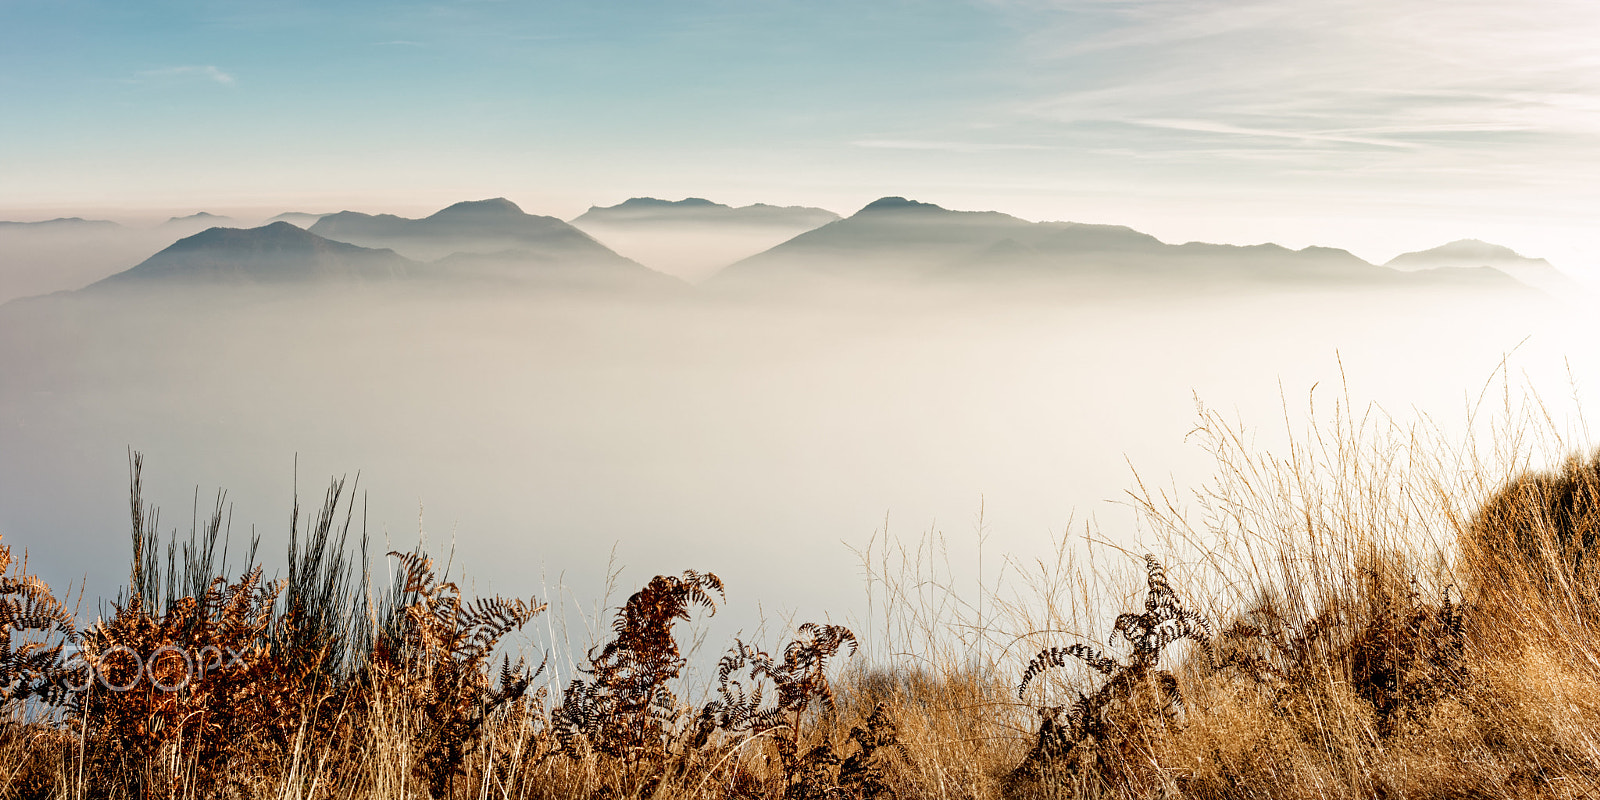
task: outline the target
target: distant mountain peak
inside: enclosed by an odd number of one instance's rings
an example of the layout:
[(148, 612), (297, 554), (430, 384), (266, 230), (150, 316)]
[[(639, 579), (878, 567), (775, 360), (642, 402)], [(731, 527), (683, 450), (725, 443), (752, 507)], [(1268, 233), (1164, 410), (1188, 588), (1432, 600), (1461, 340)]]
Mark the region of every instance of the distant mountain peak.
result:
[(431, 215), (432, 218), (459, 216), (488, 217), (519, 217), (527, 215), (516, 203), (502, 197), (482, 200), (457, 202)]
[(262, 237), (289, 237), (297, 239), (311, 240), (320, 238), (286, 221), (278, 220), (254, 229), (246, 229), (255, 231)]
[(299, 248), (313, 248), (325, 243), (340, 248), (364, 249), (331, 241), (285, 221), (277, 221), (255, 228), (212, 227), (179, 240), (162, 252), (179, 252), (218, 248), (230, 251), (238, 251), (242, 249), (267, 247), (274, 248), (292, 247)]
[(589, 213), (603, 214), (607, 212), (647, 212), (659, 210), (725, 209), (732, 210), (729, 206), (702, 198), (689, 197), (676, 201), (667, 200), (651, 197), (633, 197), (611, 207), (590, 206)]
[(1495, 266), (1520, 263), (1547, 263), (1542, 259), (1532, 258), (1519, 254), (1511, 248), (1474, 239), (1461, 239), (1427, 250), (1404, 253), (1390, 260), (1386, 266), (1397, 268), (1432, 266)]
[(36, 228), (89, 227), (98, 227), (121, 228), (122, 226), (117, 223), (105, 220), (88, 220), (81, 217), (63, 217), (39, 221), (28, 222), (0, 221), (0, 227)]
[(672, 207), (698, 207), (725, 206), (703, 198), (687, 197), (678, 201), (672, 201), (650, 197), (633, 197), (611, 208)]
[(1474, 239), (1461, 239), (1427, 250), (1403, 253), (1390, 260), (1384, 265), (1396, 269), (1410, 271), (1491, 267), (1527, 285), (1556, 297), (1583, 297), (1589, 294), (1588, 290), (1555, 268), (1546, 259), (1523, 256), (1511, 248)]
[(308, 228), (327, 215), (303, 212), (283, 212), (271, 218), (267, 222), (285, 221), (302, 228)]
[(424, 261), (434, 261), (456, 253), (495, 254), (513, 250), (533, 252), (544, 258), (568, 262), (618, 263), (628, 261), (574, 226), (553, 217), (529, 214), (506, 198), (458, 202), (419, 220), (390, 215), (373, 216), (348, 211), (324, 216), (309, 227), (310, 232), (335, 240), (373, 248), (389, 248), (406, 257)]
[(229, 218), (223, 216), (203, 211), (185, 216), (172, 216), (166, 223), (173, 223), (210, 220), (224, 220)]
[(196, 284), (281, 284), (310, 281), (392, 279), (404, 277), (417, 265), (389, 250), (370, 249), (326, 239), (285, 221), (279, 221), (249, 229), (215, 226), (181, 239), (135, 266), (89, 286), (93, 289), (121, 286), (154, 285), (169, 282)]
[(940, 211), (947, 210), (937, 205), (910, 200), (899, 196), (887, 196), (874, 201), (861, 209), (859, 213), (891, 211), (915, 211), (919, 212)]
[(1464, 239), (1454, 241), (1425, 252), (1447, 257), (1494, 260), (1507, 259), (1520, 259), (1527, 258), (1508, 247), (1498, 245), (1475, 239)]
[(801, 206), (777, 206), (759, 203), (740, 207), (735, 207), (698, 197), (689, 197), (675, 201), (649, 197), (634, 197), (613, 206), (592, 206), (572, 222), (581, 226), (587, 224), (609, 227), (618, 226), (668, 226), (681, 223), (734, 225), (750, 228), (788, 229), (796, 233), (816, 228), (838, 219), (838, 215), (824, 209)]

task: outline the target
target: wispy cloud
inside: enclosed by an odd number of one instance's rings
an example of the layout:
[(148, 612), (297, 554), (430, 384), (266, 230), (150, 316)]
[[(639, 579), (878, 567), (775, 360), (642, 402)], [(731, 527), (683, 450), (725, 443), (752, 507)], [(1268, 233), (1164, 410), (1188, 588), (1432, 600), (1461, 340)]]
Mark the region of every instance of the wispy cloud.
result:
[(1023, 50), (1030, 65), (1027, 98), (1011, 107), (1018, 119), (1073, 130), (1095, 125), (1132, 126), (1167, 134), (1166, 147), (1208, 149), (1222, 136), (1243, 147), (1337, 146), (1379, 157), (1383, 151), (1455, 153), (1463, 160), (1600, 136), (1600, 5), (1589, 0), (1528, 0), (1515, 4), (1484, 0), (1107, 0), (989, 0), (1029, 22)]
[(852, 146), (867, 148), (972, 153), (1011, 150), (1045, 150), (1052, 149), (1044, 145), (945, 141), (932, 141), (897, 139), (869, 139), (850, 142)]
[(133, 82), (152, 85), (192, 82), (207, 82), (231, 87), (237, 85), (235, 76), (212, 65), (186, 65), (139, 71), (134, 75)]
[(1379, 147), (1393, 147), (1412, 148), (1415, 144), (1356, 134), (1302, 130), (1275, 130), (1240, 126), (1204, 120), (1164, 119), (1127, 120), (1134, 124), (1163, 129), (1237, 136), (1288, 139), (1303, 142), (1331, 142), (1368, 145)]

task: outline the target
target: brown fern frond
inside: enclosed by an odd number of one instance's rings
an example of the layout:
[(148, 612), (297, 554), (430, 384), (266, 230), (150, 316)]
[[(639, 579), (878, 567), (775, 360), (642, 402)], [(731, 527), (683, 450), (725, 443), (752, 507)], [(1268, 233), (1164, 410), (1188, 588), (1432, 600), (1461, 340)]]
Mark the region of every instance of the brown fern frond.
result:
[(655, 576), (645, 587), (628, 598), (613, 623), (614, 639), (591, 651), (588, 665), (582, 669), (589, 677), (572, 680), (564, 693), (562, 705), (551, 712), (551, 723), (562, 753), (578, 758), (591, 749), (614, 756), (658, 763), (667, 758), (669, 741), (686, 716), (670, 686), (679, 675), (685, 662), (672, 632), (676, 621), (689, 619), (691, 608), (701, 607), (715, 614), (718, 600), (725, 597), (723, 582), (715, 575), (688, 570), (680, 576)]
[[(1213, 639), (1212, 625), (1205, 618), (1183, 607), (1167, 580), (1164, 566), (1152, 555), (1145, 556), (1147, 589), (1144, 613), (1124, 613), (1115, 619), (1110, 641), (1127, 640), (1133, 651), (1125, 664), (1084, 643), (1043, 649), (1027, 664), (1017, 690), (1020, 698), (1033, 680), (1050, 669), (1064, 666), (1071, 657), (1082, 661), (1107, 678), (1092, 694), (1082, 694), (1070, 708), (1040, 707), (1041, 724), (1033, 748), (1005, 780), (1006, 794), (1015, 796), (1028, 785), (1057, 784), (1079, 768), (1078, 747), (1085, 742), (1096, 742), (1098, 747), (1121, 747), (1135, 728), (1153, 722), (1168, 724), (1183, 710), (1183, 699), (1175, 675), (1155, 668), (1165, 648), (1185, 638), (1208, 647)], [(1137, 763), (1123, 758), (1116, 763)]]
[(76, 635), (75, 618), (44, 581), (26, 572), (25, 563), (18, 563), (7, 546), (0, 542), (0, 705), (37, 698), (51, 702), (59, 699), (67, 671), (63, 661), (64, 648)]

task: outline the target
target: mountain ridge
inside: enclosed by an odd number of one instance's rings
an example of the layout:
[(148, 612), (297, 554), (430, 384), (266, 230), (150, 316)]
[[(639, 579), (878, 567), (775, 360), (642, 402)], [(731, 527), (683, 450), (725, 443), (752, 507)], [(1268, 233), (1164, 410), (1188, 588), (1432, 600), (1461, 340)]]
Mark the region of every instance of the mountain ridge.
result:
[(1587, 289), (1544, 259), (1523, 256), (1511, 248), (1475, 239), (1460, 239), (1426, 250), (1403, 253), (1386, 262), (1384, 266), (1409, 272), (1449, 268), (1459, 269), (1485, 267), (1500, 271), (1527, 285), (1556, 297), (1585, 297), (1589, 293)]
[(311, 281), (392, 279), (408, 276), (418, 264), (389, 250), (378, 250), (330, 240), (281, 220), (253, 229), (214, 227), (181, 239), (133, 267), (91, 284), (85, 290), (168, 282), (192, 284), (281, 284)]
[[(711, 285), (757, 287), (764, 282), (821, 284), (845, 280), (960, 283), (1052, 281), (1131, 282), (1148, 285), (1194, 286), (1235, 283), (1352, 285), (1426, 283), (1435, 276), (1424, 274), (1408, 276), (1392, 268), (1372, 264), (1343, 249), (1314, 246), (1294, 250), (1272, 243), (1242, 246), (1199, 242), (1168, 244), (1127, 226), (1050, 221), (1032, 222), (995, 211), (959, 211), (898, 196), (886, 196), (868, 204), (854, 214), (799, 235), (771, 249), (735, 263), (706, 282)], [(1490, 284), (1502, 281), (1488, 272), (1453, 272), (1448, 281), (1453, 285), (1476, 280)]]
[(515, 250), (578, 261), (608, 262), (629, 261), (570, 224), (554, 217), (527, 214), (505, 197), (456, 203), (418, 220), (390, 214), (371, 215), (347, 210), (324, 216), (307, 229), (326, 238), (367, 247), (388, 248), (413, 259), (432, 261), (457, 253), (492, 253)]
[(791, 227), (797, 230), (808, 229), (839, 219), (839, 215), (825, 209), (803, 206), (779, 206), (762, 203), (736, 207), (696, 197), (674, 201), (648, 197), (633, 197), (613, 206), (592, 206), (583, 214), (570, 221), (580, 227), (586, 225), (603, 226), (682, 223), (689, 221), (735, 225), (779, 227)]
[(251, 229), (214, 227), (179, 240), (135, 266), (87, 286), (83, 291), (99, 292), (122, 287), (199, 286), (306, 286), (336, 284), (427, 282), (458, 286), (505, 286), (602, 289), (668, 289), (682, 283), (628, 261), (579, 262), (516, 250), (490, 254), (458, 253), (429, 263), (404, 257), (390, 249), (369, 248), (326, 238), (282, 220)]
[[(1076, 280), (1179, 287), (1257, 283), (1324, 285), (1530, 285), (1547, 290), (1574, 285), (1543, 259), (1528, 258), (1502, 246), (1470, 238), (1399, 256), (1384, 265), (1371, 264), (1342, 249), (1320, 246), (1291, 249), (1277, 244), (1233, 245), (1194, 241), (1171, 245), (1128, 226), (1057, 221), (1033, 222), (996, 211), (961, 211), (896, 195), (872, 201), (851, 215), (799, 233), (725, 268), (706, 283), (712, 286), (757, 286), (799, 279), (815, 282), (845, 281), (930, 282), (970, 287)], [(553, 217), (528, 214), (507, 198), (457, 202), (419, 219), (346, 211), (321, 216), (288, 212), (257, 228), (212, 227), (178, 240), (158, 253), (91, 285), (143, 285), (158, 279), (216, 284), (435, 279), (521, 284), (681, 286), (681, 281), (620, 255), (575, 226)], [(610, 208), (723, 213), (738, 209), (695, 196), (674, 201), (638, 196)], [(68, 217), (29, 223), (0, 222), (0, 231), (97, 228), (116, 231), (117, 223)], [(203, 212), (166, 223), (225, 218)], [(316, 218), (305, 230), (284, 218)], [(758, 204), (742, 208), (779, 208)]]

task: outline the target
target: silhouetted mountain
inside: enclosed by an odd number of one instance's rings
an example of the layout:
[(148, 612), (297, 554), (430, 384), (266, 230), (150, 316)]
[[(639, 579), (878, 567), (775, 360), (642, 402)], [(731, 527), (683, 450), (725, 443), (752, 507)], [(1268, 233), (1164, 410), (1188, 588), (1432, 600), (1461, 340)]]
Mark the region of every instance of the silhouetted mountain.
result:
[(203, 211), (189, 215), (172, 217), (158, 226), (157, 230), (168, 235), (177, 236), (185, 236), (214, 227), (226, 227), (236, 224), (236, 221), (229, 217)]
[(171, 217), (166, 221), (154, 227), (151, 234), (164, 237), (168, 243), (211, 228), (222, 227), (235, 227), (239, 225), (237, 221), (229, 217), (202, 211), (191, 215)]
[(733, 207), (699, 198), (687, 198), (677, 202), (639, 196), (610, 207), (592, 207), (571, 222), (577, 226), (650, 226), (701, 223), (790, 228), (797, 232), (812, 229), (840, 218), (838, 214), (823, 209), (799, 206), (780, 207), (761, 203), (740, 207)]
[(897, 197), (886, 197), (871, 203), (852, 216), (815, 229), (733, 265), (710, 281), (718, 285), (755, 287), (775, 281), (813, 283), (842, 279), (888, 282), (1010, 284), (1058, 281), (1187, 287), (1244, 282), (1278, 284), (1418, 284), (1440, 279), (1455, 286), (1466, 281), (1513, 286), (1514, 281), (1487, 273), (1453, 273), (1447, 278), (1431, 274), (1407, 275), (1363, 261), (1347, 251), (1316, 246), (1294, 251), (1274, 244), (1239, 246), (1198, 243), (1170, 245), (1128, 227), (1064, 222), (1031, 222), (996, 212), (963, 212)]
[(1525, 257), (1506, 247), (1472, 239), (1455, 241), (1429, 250), (1401, 254), (1387, 262), (1384, 266), (1405, 271), (1429, 270), (1433, 269), (1489, 267), (1509, 275), (1526, 284), (1558, 297), (1586, 291), (1580, 285), (1554, 267), (1546, 259)]
[(629, 261), (567, 223), (554, 217), (528, 215), (508, 199), (498, 198), (487, 200), (457, 203), (423, 219), (411, 219), (387, 214), (371, 215), (348, 211), (326, 215), (308, 229), (326, 238), (363, 246), (388, 248), (417, 260), (434, 260), (456, 253), (492, 254), (515, 250), (537, 258), (584, 263), (613, 263)]
[(301, 212), (285, 212), (270, 218), (267, 222), (273, 222), (284, 221), (302, 228), (308, 229), (326, 215)]
[(17, 233), (38, 231), (89, 232), (113, 232), (127, 230), (121, 225), (112, 221), (100, 220), (87, 220), (77, 217), (70, 217), (31, 222), (0, 221), (0, 231)]
[(253, 229), (213, 228), (180, 240), (136, 266), (91, 285), (90, 289), (162, 284), (215, 285), (262, 285), (336, 281), (391, 280), (412, 274), (419, 265), (388, 250), (375, 250), (326, 239), (282, 221)]
[(278, 286), (365, 283), (397, 284), (404, 282), (471, 291), (485, 286), (529, 289), (666, 290), (683, 287), (682, 282), (618, 257), (608, 262), (580, 261), (537, 253), (510, 251), (492, 254), (456, 254), (431, 263), (416, 262), (387, 249), (373, 249), (328, 239), (281, 220), (255, 229), (214, 228), (181, 240), (140, 264), (92, 285), (90, 289), (175, 286)]

